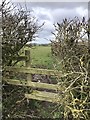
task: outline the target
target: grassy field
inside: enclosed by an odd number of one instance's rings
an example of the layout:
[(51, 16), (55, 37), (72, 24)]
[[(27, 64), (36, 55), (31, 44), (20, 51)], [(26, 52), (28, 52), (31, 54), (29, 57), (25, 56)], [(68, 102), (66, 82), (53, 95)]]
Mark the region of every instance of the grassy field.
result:
[[(31, 66), (33, 67), (42, 68), (51, 69), (55, 69), (54, 66), (56, 66), (56, 70), (57, 69), (61, 70), (61, 65), (58, 65), (57, 61), (56, 63), (56, 59), (53, 55), (52, 57), (51, 50), (51, 46), (35, 46), (31, 48), (26, 47), (25, 46), (24, 51), (25, 49), (28, 50), (30, 49), (30, 52), (31, 56), (30, 54), (31, 58)], [(23, 62), (18, 63), (19, 66), (21, 66), (25, 63)]]
[(53, 68), (53, 64), (54, 60), (51, 54), (51, 47), (49, 46), (37, 46), (31, 49), (31, 62), (32, 66), (34, 66), (46, 68)]

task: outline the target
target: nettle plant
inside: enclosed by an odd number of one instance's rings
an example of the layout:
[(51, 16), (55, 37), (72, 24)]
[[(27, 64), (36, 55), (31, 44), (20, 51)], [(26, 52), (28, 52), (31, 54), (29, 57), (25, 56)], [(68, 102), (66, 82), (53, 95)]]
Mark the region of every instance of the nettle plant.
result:
[[(52, 47), (53, 51), (55, 51), (56, 58), (58, 62), (58, 66), (62, 66), (62, 70), (64, 74), (65, 75), (61, 78), (57, 78), (59, 87), (62, 88), (62, 94), (58, 89), (58, 92), (60, 96), (60, 105), (59, 107), (63, 106), (64, 110), (63, 115), (64, 115), (64, 119), (69, 120), (69, 119), (88, 120), (90, 117), (90, 47), (89, 36), (90, 30), (89, 25), (89, 21), (85, 21), (85, 20), (84, 16), (83, 19), (80, 21), (77, 16), (72, 20), (68, 20), (65, 18), (62, 23), (57, 23), (55, 26), (54, 24), (56, 32), (52, 34), (56, 35), (55, 36), (55, 40), (53, 43)], [(84, 38), (85, 35), (87, 35), (88, 39)], [(55, 46), (57, 43), (57, 48), (55, 48)]]

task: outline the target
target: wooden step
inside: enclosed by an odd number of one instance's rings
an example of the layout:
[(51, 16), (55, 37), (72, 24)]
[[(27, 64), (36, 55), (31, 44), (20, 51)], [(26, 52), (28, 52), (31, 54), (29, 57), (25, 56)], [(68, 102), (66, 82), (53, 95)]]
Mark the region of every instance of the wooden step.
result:
[(28, 99), (33, 99), (37, 100), (50, 102), (55, 103), (59, 103), (60, 101), (60, 96), (58, 94), (44, 91), (40, 91), (34, 90), (33, 92), (29, 94), (25, 94), (25, 97)]
[(3, 80), (7, 82), (9, 84), (21, 86), (26, 86), (34, 88), (38, 88), (51, 90), (55, 90), (56, 91), (60, 89), (60, 87), (58, 85), (45, 83), (33, 82), (32, 82), (28, 80), (29, 81), (23, 80), (19, 80), (13, 79), (3, 78)]

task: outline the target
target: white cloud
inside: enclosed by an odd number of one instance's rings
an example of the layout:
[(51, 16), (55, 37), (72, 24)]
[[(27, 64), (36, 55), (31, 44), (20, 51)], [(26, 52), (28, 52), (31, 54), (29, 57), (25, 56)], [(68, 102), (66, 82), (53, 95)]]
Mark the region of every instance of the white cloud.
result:
[(52, 38), (52, 33), (51, 33), (54, 29), (53, 22), (53, 20), (54, 22), (53, 17), (51, 13), (51, 10), (49, 9), (44, 8), (40, 7), (32, 7), (33, 11), (35, 11), (35, 16), (38, 20), (40, 24), (44, 23), (45, 22), (44, 26), (43, 27), (43, 32), (42, 30), (39, 34), (39, 38), (35, 40), (37, 41), (35, 42), (39, 41), (40, 43), (44, 42), (45, 43), (49, 43), (51, 38)]
[(45, 22), (44, 27), (43, 26), (44, 30), (47, 30), (48, 31), (53, 29), (54, 27), (53, 26), (53, 22), (48, 20), (40, 20), (40, 24), (41, 23)]
[(77, 7), (76, 10), (77, 13), (81, 18), (84, 17), (87, 19), (88, 17), (88, 9), (84, 9), (83, 7)]
[(67, 19), (75, 17), (76, 14), (72, 14), (76, 12), (75, 11), (74, 9), (69, 9), (61, 8), (63, 9), (58, 9), (54, 10), (52, 14), (55, 22), (57, 21), (61, 21), (60, 22), (65, 18), (67, 18)]
[[(53, 19), (51, 13), (50, 9), (48, 9), (40, 7), (32, 7), (32, 9), (35, 13), (35, 15), (38, 19), (39, 18), (42, 16), (44, 17), (45, 15), (47, 18), (47, 19), (52, 20)], [(42, 19), (43, 19), (43, 18), (42, 17)], [(44, 18), (44, 19), (45, 19), (46, 18)]]

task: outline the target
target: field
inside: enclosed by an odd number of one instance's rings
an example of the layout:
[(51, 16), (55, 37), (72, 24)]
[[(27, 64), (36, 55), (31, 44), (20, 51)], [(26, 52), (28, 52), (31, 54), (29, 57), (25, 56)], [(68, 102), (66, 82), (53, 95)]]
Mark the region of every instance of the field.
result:
[[(60, 70), (63, 68), (61, 66), (63, 65), (59, 64), (57, 63), (59, 62), (55, 61), (59, 59), (57, 58), (53, 56), (52, 57), (51, 50), (51, 46), (50, 45), (46, 46), (40, 46), (38, 45), (33, 47), (32, 48), (26, 47), (22, 50), (26, 51), (24, 50), (30, 50), (31, 62), (31, 67), (43, 68), (50, 69), (56, 69)], [(16, 65), (21, 66), (25, 63), (22, 61), (20, 62)], [(20, 55), (25, 55), (23, 54), (22, 54)]]
[(51, 47), (49, 46), (35, 46), (35, 47), (31, 49), (31, 63), (33, 67), (38, 67), (49, 68), (47, 69), (52, 68), (53, 68), (53, 65), (54, 59), (51, 54)]

